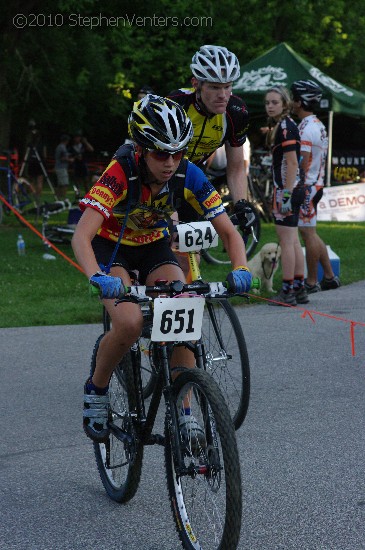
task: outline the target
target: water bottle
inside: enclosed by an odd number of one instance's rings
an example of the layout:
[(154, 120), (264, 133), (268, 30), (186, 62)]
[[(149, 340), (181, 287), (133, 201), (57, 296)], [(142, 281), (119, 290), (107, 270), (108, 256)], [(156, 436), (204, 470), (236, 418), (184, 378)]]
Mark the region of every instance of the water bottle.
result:
[(25, 242), (21, 234), (18, 235), (17, 246), (18, 253), (20, 256), (24, 256), (25, 254)]

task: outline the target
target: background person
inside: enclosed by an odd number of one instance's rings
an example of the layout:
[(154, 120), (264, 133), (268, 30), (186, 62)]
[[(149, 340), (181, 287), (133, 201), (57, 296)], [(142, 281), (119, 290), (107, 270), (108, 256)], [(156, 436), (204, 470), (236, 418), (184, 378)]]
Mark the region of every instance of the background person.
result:
[(83, 135), (81, 130), (80, 130), (74, 134), (69, 149), (70, 157), (73, 158), (73, 166), (74, 178), (76, 186), (80, 190), (81, 186), (83, 187), (86, 194), (89, 189), (90, 185), (90, 178), (86, 158), (87, 153), (93, 152), (94, 150), (93, 146), (88, 142), (87, 138)]
[[(317, 213), (317, 206), (323, 195), (323, 191), (328, 143), (327, 133), (324, 125), (313, 112), (319, 106), (322, 95), (322, 90), (316, 83), (310, 80), (300, 80), (293, 83), (291, 87), (293, 99), (292, 112), (300, 119), (299, 130), (301, 142), (301, 158), (300, 167), (304, 174), (304, 182), (306, 186), (306, 198), (300, 209), (299, 220), (299, 230), (305, 244), (307, 268), (308, 272), (305, 287), (308, 293), (313, 293), (321, 290), (337, 289), (340, 285), (340, 280), (333, 272), (326, 245), (318, 235), (316, 231)], [(318, 261), (321, 265), (324, 273), (322, 281), (318, 283)]]
[[(118, 151), (102, 176), (80, 203), (83, 214), (77, 225), (72, 241), (72, 245), (77, 259), (92, 284), (99, 288), (105, 306), (112, 320), (111, 329), (101, 341), (97, 356), (94, 376), (85, 383), (84, 430), (89, 437), (98, 442), (105, 441), (109, 436), (107, 423), (109, 402), (107, 393), (110, 378), (115, 367), (139, 336), (142, 329), (142, 314), (138, 304), (120, 302), (116, 307), (113, 299), (119, 296), (124, 285), (130, 285), (131, 281), (128, 270), (138, 269), (140, 282), (151, 286), (158, 279), (184, 281), (184, 275), (170, 247), (169, 217), (179, 206), (174, 204), (175, 192), (182, 186), (182, 196), (191, 203), (198, 213), (211, 222), (226, 246), (233, 268), (227, 278), (234, 291), (242, 293), (249, 290), (251, 282), (243, 241), (228, 217), (219, 196), (202, 171), (184, 158), (185, 151), (192, 136), (192, 126), (183, 109), (171, 100), (149, 95), (135, 105), (129, 119), (129, 132), (136, 146), (123, 145)], [(180, 347), (175, 350), (171, 362), (173, 368), (180, 365), (192, 368), (195, 363), (193, 353), (185, 348)], [(125, 229), (109, 275), (101, 271), (100, 264), (108, 265), (124, 223)], [(199, 433), (199, 428), (190, 411), (184, 410), (180, 419), (182, 428), (190, 425)]]
[(28, 125), (29, 130), (27, 136), (26, 143), (27, 151), (26, 149), (27, 161), (26, 172), (29, 180), (33, 187), (36, 202), (38, 206), (41, 201), (41, 196), (43, 188), (44, 178), (44, 174), (40, 161), (45, 167), (45, 161), (47, 153), (45, 144), (43, 140), (40, 132), (34, 119), (30, 119)]
[(62, 134), (60, 138), (60, 142), (57, 146), (55, 152), (55, 169), (57, 180), (57, 188), (56, 193), (59, 200), (66, 198), (67, 190), (69, 183), (69, 174), (68, 172), (69, 164), (73, 162), (73, 158), (69, 154), (68, 147), (70, 136), (66, 134)]
[(276, 230), (281, 248), (282, 278), (282, 289), (272, 300), (268, 305), (279, 305), (283, 304), (294, 305), (298, 303), (308, 303), (308, 297), (304, 285), (304, 257), (298, 234), (299, 207), (304, 198), (301, 188), (297, 187), (299, 180), (300, 135), (297, 126), (289, 116), (291, 105), (289, 92), (285, 87), (275, 86), (267, 91), (265, 98), (265, 107), (268, 118), (267, 146), (272, 150), (272, 168), (274, 188), (273, 203), (273, 213)]
[(148, 85), (143, 85), (139, 90), (137, 96), (137, 101), (138, 101), (144, 98), (147, 94), (151, 94), (154, 95), (155, 93), (153, 89)]
[[(225, 172), (227, 167), (227, 159), (224, 146), (221, 146), (209, 157), (206, 163), (206, 171), (208, 172), (213, 171), (218, 173)], [(242, 149), (242, 153), (244, 158), (244, 170), (247, 177), (249, 174), (251, 154), (251, 147), (250, 142), (247, 137)]]

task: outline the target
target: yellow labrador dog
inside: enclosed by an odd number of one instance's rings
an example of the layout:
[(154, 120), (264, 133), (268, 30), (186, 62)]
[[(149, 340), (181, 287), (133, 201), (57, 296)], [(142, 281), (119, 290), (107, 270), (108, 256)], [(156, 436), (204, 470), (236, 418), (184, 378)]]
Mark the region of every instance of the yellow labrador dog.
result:
[[(273, 285), (273, 277), (279, 266), (279, 261), (281, 254), (281, 247), (276, 243), (266, 243), (261, 249), (248, 263), (248, 265), (253, 277), (259, 277), (261, 280), (261, 289), (265, 289), (269, 292), (274, 292)], [(255, 289), (253, 289), (254, 292), (259, 292)]]

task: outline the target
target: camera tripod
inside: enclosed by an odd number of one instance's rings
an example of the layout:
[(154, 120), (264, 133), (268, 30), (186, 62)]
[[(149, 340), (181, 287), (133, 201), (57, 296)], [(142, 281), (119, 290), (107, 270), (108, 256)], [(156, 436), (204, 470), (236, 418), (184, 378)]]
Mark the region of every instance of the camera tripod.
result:
[(47, 171), (37, 150), (36, 147), (32, 146), (28, 146), (25, 155), (19, 172), (19, 176), (22, 176), (26, 165), (29, 159), (30, 154), (34, 155), (37, 160), (39, 164), (43, 174), (55, 198), (57, 198), (54, 187), (48, 175)]

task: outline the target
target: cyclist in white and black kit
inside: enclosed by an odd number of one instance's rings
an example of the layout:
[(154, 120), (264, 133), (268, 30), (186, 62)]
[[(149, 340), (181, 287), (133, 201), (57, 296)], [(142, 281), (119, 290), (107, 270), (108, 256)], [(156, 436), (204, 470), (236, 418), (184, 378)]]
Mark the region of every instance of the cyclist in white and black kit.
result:
[[(340, 285), (340, 280), (333, 272), (326, 245), (318, 235), (316, 231), (317, 211), (317, 206), (323, 194), (324, 181), (328, 143), (327, 133), (324, 125), (313, 112), (319, 105), (322, 95), (322, 90), (316, 83), (310, 80), (298, 80), (292, 84), (291, 89), (293, 97), (292, 111), (301, 121), (298, 127), (300, 135), (301, 145), (300, 149), (301, 153), (300, 167), (303, 173), (306, 192), (305, 200), (300, 209), (298, 227), (305, 244), (308, 275), (304, 284), (308, 294), (323, 290), (337, 289)], [(320, 284), (317, 279), (318, 269), (318, 262), (322, 265), (324, 276)]]

